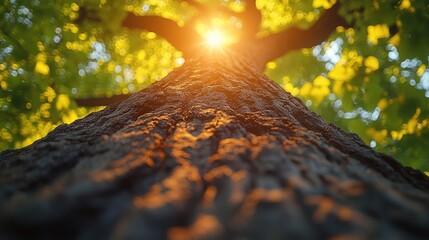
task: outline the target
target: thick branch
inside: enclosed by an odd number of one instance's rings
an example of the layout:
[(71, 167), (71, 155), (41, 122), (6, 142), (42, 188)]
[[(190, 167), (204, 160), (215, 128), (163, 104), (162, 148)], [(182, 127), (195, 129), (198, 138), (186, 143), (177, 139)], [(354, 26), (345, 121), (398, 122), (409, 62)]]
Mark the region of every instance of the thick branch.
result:
[(251, 1), (251, 0), (246, 2), (246, 7), (244, 13), (243, 13), (239, 15), (242, 20), (243, 20), (244, 24), (244, 32), (245, 34), (244, 39), (249, 40), (253, 40), (256, 36), (259, 30), (259, 26), (261, 21), (261, 12), (257, 9), (255, 0)]
[(327, 39), (332, 32), (339, 26), (347, 27), (348, 25), (342, 17), (338, 13), (339, 5), (338, 3), (328, 10), (327, 10), (317, 22), (310, 28), (306, 30), (299, 29), (294, 27), (278, 33), (260, 39), (256, 41), (256, 45), (264, 47), (263, 52), (259, 57), (260, 61), (265, 63), (271, 60), (279, 57), (293, 50), (312, 47)]
[(122, 24), (125, 27), (142, 30), (151, 31), (156, 33), (167, 40), (169, 42), (177, 49), (183, 52), (184, 56), (189, 55), (194, 47), (193, 43), (198, 42), (201, 38), (192, 28), (188, 27), (181, 27), (177, 25), (177, 23), (172, 20), (157, 16), (138, 16), (129, 12)]

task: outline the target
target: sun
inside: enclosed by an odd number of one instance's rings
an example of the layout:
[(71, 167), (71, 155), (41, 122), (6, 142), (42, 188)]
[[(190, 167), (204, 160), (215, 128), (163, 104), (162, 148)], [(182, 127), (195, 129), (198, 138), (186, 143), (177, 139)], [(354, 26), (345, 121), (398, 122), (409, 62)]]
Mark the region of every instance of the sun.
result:
[(225, 41), (225, 39), (224, 34), (220, 31), (216, 29), (215, 30), (211, 30), (207, 32), (205, 37), (207, 44), (213, 47), (219, 47), (223, 45)]

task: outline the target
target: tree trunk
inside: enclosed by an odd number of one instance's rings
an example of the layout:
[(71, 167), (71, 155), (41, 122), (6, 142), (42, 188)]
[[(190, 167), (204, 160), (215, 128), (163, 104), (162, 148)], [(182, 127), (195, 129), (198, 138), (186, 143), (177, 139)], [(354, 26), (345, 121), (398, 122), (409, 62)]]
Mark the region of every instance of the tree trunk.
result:
[(401, 165), (393, 158), (373, 151), (357, 135), (344, 132), (307, 109), (303, 104), (257, 70), (251, 62), (228, 53), (214, 54), (207, 57), (196, 57), (171, 73), (164, 79), (123, 101), (68, 125), (60, 125), (46, 137), (26, 148), (2, 152), (0, 158), (0, 239), (18, 238), (31, 239), (283, 239), (421, 239), (429, 237), (429, 179), (423, 173)]

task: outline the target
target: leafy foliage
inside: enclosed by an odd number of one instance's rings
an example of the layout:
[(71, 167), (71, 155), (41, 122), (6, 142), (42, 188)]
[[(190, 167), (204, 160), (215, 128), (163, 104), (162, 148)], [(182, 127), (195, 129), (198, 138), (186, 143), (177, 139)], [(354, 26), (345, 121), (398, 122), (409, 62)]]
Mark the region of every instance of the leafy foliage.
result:
[[(64, 0), (49, 2), (17, 0), (4, 0), (0, 8), (0, 149), (24, 146), (45, 135), (57, 125), (70, 122), (98, 109), (79, 107), (73, 99), (79, 98), (133, 93), (160, 79), (185, 61), (182, 54), (153, 32), (136, 31), (120, 27), (127, 11), (142, 15), (156, 15), (176, 21), (180, 27), (188, 23), (197, 10), (185, 1), (149, 1)], [(429, 47), (426, 43), (429, 36), (429, 7), (425, 1), (411, 0), (355, 0), (343, 2), (340, 12), (355, 27), (351, 28), (339, 28), (325, 42), (312, 48), (296, 51), (267, 64), (266, 73), (295, 96), (299, 96), (313, 110), (320, 114), (327, 120), (358, 134), (367, 142), (378, 150), (392, 154), (408, 165), (425, 170), (429, 169), (427, 144), (429, 140), (429, 74), (428, 63)], [(322, 0), (286, 0), (280, 1), (257, 1), (256, 6), (261, 11), (262, 19), (258, 35), (263, 36), (294, 26), (309, 28), (325, 10), (331, 7), (336, 1)], [(232, 11), (242, 12), (246, 5), (243, 1), (228, 1), (206, 0), (200, 2), (208, 6), (223, 6)], [(239, 28), (239, 20), (227, 19), (221, 25), (233, 25)], [(207, 29), (203, 22), (198, 22), (195, 29), (202, 34)]]
[(429, 32), (421, 27), (429, 23), (428, 6), (421, 1), (389, 1), (349, 1), (342, 10), (349, 21), (353, 21), (355, 27), (347, 29), (340, 28), (325, 42), (311, 49), (306, 49), (286, 56), (271, 64), (275, 68), (268, 68), (267, 74), (277, 81), (293, 94), (301, 97), (308, 106), (320, 114), (327, 120), (358, 134), (373, 147), (398, 157), (405, 164), (425, 170), (429, 169), (427, 145), (429, 129), (428, 124), (429, 72), (427, 68), (429, 51), (428, 45), (423, 43), (429, 38)]

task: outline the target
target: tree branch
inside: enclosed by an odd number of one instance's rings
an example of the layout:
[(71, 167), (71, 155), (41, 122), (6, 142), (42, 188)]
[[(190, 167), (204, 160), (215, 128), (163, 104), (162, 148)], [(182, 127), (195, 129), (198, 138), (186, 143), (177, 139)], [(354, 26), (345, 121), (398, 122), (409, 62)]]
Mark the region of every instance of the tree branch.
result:
[(260, 62), (264, 61), (264, 64), (271, 60), (279, 57), (293, 50), (312, 47), (326, 40), (333, 31), (339, 26), (349, 27), (349, 24), (338, 14), (338, 10), (341, 4), (337, 3), (331, 9), (327, 10), (313, 26), (306, 30), (299, 29), (294, 27), (278, 33), (256, 40), (256, 45), (263, 46), (263, 52), (260, 57)]
[(258, 33), (262, 15), (261, 16), (261, 12), (257, 9), (255, 0), (250, 0), (246, 1), (246, 7), (244, 12), (238, 15), (243, 21), (244, 35), (244, 39), (249, 40), (253, 40), (256, 38), (256, 34)]
[(195, 47), (193, 43), (199, 42), (202, 38), (191, 28), (186, 26), (182, 27), (178, 26), (177, 23), (172, 20), (157, 16), (138, 16), (129, 12), (122, 24), (123, 26), (128, 28), (135, 29), (150, 31), (154, 32), (165, 39), (173, 45), (177, 49), (183, 52), (184, 56), (190, 55), (194, 47)]

